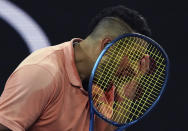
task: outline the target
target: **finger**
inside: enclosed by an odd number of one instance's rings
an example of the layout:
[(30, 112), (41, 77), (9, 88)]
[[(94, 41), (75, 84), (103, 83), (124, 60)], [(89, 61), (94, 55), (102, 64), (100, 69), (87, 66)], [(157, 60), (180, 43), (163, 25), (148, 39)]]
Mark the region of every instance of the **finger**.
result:
[(149, 69), (150, 62), (149, 57), (150, 56), (146, 54), (141, 60), (140, 65), (140, 70), (143, 72), (141, 73), (146, 73)]
[(109, 91), (106, 91), (105, 94), (105, 99), (110, 106), (114, 101), (114, 96), (115, 86), (113, 84)]
[(92, 87), (92, 94), (98, 94), (102, 92), (102, 90), (97, 84), (93, 84)]
[(122, 59), (120, 65), (117, 67), (119, 67), (116, 73), (116, 75), (119, 75), (122, 71), (125, 66), (127, 66), (128, 62), (128, 57), (125, 55)]
[(145, 61), (146, 63), (145, 58), (146, 57), (142, 58), (141, 62), (139, 63), (141, 63), (140, 67), (141, 71), (144, 71), (145, 69)]
[(150, 61), (148, 53), (146, 56), (145, 54), (145, 65), (147, 72), (149, 69)]
[(109, 119), (110, 119), (113, 113), (113, 107), (110, 106), (103, 103), (102, 105), (101, 103), (100, 109), (103, 115), (107, 117)]
[(144, 67), (145, 67), (145, 61), (146, 63), (145, 56), (141, 61), (141, 66)]

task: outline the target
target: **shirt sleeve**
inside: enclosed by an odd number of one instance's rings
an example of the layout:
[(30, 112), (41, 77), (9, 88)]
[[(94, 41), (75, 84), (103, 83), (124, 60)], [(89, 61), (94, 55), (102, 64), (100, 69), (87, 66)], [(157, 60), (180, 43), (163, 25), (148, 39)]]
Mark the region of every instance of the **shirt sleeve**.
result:
[(36, 65), (27, 65), (22, 67), (12, 74), (7, 81), (3, 92), (0, 98), (0, 123), (10, 129), (14, 131), (24, 131), (28, 128), (39, 118), (47, 103), (48, 102), (53, 90), (52, 84), (53, 82), (53, 78), (51, 74), (44, 68), (40, 66)]

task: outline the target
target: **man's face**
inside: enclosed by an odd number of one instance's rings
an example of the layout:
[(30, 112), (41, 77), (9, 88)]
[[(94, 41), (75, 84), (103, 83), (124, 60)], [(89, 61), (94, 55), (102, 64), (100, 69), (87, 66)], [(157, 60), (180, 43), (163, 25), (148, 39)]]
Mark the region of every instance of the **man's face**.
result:
[[(113, 86), (117, 88), (124, 88), (128, 82), (129, 83), (132, 80), (138, 78), (146, 73), (149, 67), (149, 57), (145, 53), (147, 49), (147, 44), (140, 40), (134, 39), (136, 40), (132, 40), (129, 44), (130, 41), (125, 40), (121, 40), (116, 43), (109, 48), (105, 53), (99, 63), (95, 74), (94, 81), (96, 82), (95, 84), (99, 86), (102, 90), (107, 91)], [(122, 50), (122, 46), (124, 46), (123, 48)], [(118, 80), (118, 82), (115, 81)]]

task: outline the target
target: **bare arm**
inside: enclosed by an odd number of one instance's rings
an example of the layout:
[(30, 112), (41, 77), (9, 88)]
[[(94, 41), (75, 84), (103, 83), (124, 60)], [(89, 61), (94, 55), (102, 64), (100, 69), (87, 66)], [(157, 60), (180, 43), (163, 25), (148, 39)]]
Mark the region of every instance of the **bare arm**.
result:
[(1, 124), (0, 125), (0, 131), (10, 131), (10, 129), (6, 127)]

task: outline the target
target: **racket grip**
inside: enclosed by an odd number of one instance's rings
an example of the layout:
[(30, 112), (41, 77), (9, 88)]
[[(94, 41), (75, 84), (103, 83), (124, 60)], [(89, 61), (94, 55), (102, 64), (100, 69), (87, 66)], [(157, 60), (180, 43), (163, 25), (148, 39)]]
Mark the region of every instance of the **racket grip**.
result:
[(129, 126), (122, 126), (124, 127), (120, 127), (114, 131), (125, 131), (125, 129)]
[[(94, 129), (93, 123), (94, 123), (94, 113), (92, 107), (90, 106), (90, 125), (89, 125), (89, 131), (93, 131)], [(91, 104), (90, 104), (91, 105)]]
[(123, 129), (119, 128), (114, 131), (123, 131)]

